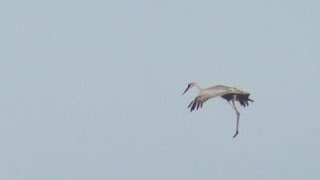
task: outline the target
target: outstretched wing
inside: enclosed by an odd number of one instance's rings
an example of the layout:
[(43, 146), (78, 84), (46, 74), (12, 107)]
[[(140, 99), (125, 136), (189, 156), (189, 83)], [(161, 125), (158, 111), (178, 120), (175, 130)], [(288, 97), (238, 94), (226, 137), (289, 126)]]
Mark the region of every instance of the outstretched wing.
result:
[(203, 96), (198, 96), (192, 101), (191, 102), (188, 107), (188, 109), (189, 107), (191, 112), (194, 110), (202, 107), (204, 102), (208, 100), (210, 98)]
[(249, 94), (250, 96), (249, 92), (248, 94), (244, 94), (236, 95), (236, 100), (238, 100), (241, 105), (241, 106), (245, 107), (249, 105), (248, 101), (249, 102), (250, 101), (251, 102), (255, 102), (253, 100), (249, 98)]
[(209, 99), (219, 96), (222, 96), (227, 94), (231, 92), (233, 90), (226, 86), (218, 85), (219, 86), (214, 86), (210, 88), (204, 90), (192, 101), (191, 102), (188, 107), (188, 109), (189, 107), (191, 112), (196, 109), (198, 109), (202, 107), (204, 102), (205, 102)]
[(221, 97), (228, 101), (233, 100), (235, 95), (235, 100), (238, 101), (239, 101), (240, 105), (244, 107), (248, 106), (250, 104), (247, 102), (251, 101), (249, 102), (254, 102), (253, 100), (249, 98), (250, 94), (251, 93), (241, 92), (239, 93), (232, 93), (226, 94), (222, 96)]

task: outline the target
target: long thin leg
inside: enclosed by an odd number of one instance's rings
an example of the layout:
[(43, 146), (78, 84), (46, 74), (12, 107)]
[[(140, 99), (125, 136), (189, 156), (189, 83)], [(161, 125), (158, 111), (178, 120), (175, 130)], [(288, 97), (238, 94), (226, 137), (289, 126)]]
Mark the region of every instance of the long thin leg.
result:
[(238, 135), (239, 131), (238, 132), (239, 126), (239, 124), (240, 114), (235, 105), (234, 100), (232, 100), (232, 106), (235, 111), (236, 111), (237, 118), (236, 127), (236, 132), (233, 137), (234, 138)]

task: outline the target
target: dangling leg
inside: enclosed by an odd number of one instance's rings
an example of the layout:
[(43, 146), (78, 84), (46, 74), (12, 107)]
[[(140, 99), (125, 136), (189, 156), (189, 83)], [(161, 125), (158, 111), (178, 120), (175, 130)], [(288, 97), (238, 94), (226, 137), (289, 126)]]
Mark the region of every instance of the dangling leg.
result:
[(239, 131), (238, 132), (239, 126), (239, 122), (240, 114), (235, 105), (234, 100), (233, 98), (232, 102), (232, 106), (233, 108), (236, 112), (237, 117), (236, 128), (236, 132), (233, 137), (234, 138), (238, 135)]

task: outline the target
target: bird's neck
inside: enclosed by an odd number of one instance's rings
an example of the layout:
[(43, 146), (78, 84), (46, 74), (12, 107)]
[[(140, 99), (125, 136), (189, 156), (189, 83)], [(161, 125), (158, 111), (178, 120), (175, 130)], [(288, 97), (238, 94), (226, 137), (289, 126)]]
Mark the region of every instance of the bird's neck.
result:
[(202, 89), (198, 84), (194, 84), (196, 85), (194, 86), (202, 92), (203, 91), (203, 87)]

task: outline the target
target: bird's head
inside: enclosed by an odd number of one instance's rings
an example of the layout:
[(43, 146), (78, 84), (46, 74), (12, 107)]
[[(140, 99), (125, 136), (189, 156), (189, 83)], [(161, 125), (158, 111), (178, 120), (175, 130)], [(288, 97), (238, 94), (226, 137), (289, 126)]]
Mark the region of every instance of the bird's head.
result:
[(192, 83), (189, 83), (186, 89), (183, 93), (184, 95), (190, 88), (191, 90), (191, 88), (196, 86), (196, 83), (194, 82), (190, 82)]

